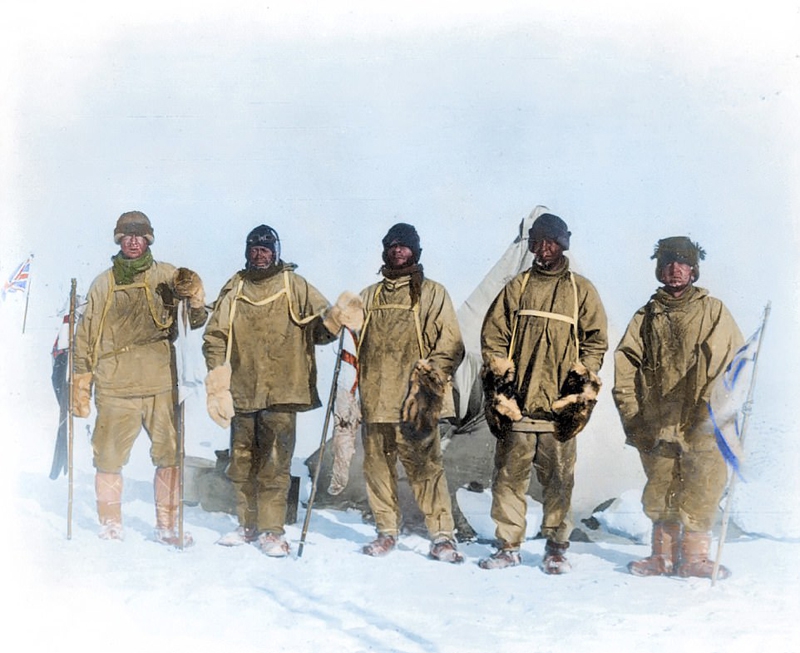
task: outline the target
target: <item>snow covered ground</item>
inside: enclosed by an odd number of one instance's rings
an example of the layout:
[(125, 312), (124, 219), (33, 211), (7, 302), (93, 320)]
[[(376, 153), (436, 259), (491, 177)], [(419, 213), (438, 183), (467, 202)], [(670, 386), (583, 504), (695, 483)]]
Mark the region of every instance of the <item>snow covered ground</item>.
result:
[[(67, 539), (67, 478), (48, 479), (58, 411), (50, 386), (47, 334), (23, 335), (5, 327), (6, 342), (14, 342), (4, 358), (2, 417), (6, 435), (5, 502), (9, 509), (3, 555), (7, 592), (6, 623), (23, 635), (27, 649), (140, 652), (145, 650), (338, 652), (467, 653), (488, 651), (553, 653), (583, 651), (723, 651), (749, 653), (764, 647), (774, 653), (793, 652), (800, 629), (795, 615), (800, 604), (800, 542), (787, 538), (747, 536), (734, 529), (724, 549), (724, 561), (735, 573), (712, 587), (708, 579), (634, 578), (625, 569), (627, 562), (647, 554), (648, 522), (641, 513), (636, 487), (600, 516), (603, 526), (598, 530), (583, 529), (593, 541), (571, 544), (572, 574), (549, 578), (539, 570), (544, 542), (528, 539), (522, 567), (486, 572), (476, 562), (491, 551), (490, 495), (459, 490), (459, 503), (482, 539), (462, 546), (467, 563), (455, 567), (427, 559), (428, 541), (414, 534), (402, 537), (399, 548), (385, 559), (370, 559), (358, 551), (374, 534), (356, 512), (314, 511), (302, 558), (295, 556), (305, 513), (301, 507), (296, 524), (287, 527), (294, 554), (288, 559), (268, 559), (251, 545), (229, 550), (213, 543), (235, 525), (231, 516), (187, 506), (184, 522), (197, 543), (183, 552), (153, 542), (152, 471), (143, 434), (125, 471), (124, 514), (127, 538), (121, 543), (98, 540), (87, 420), (75, 420), (74, 492), (71, 539)], [(215, 428), (187, 439), (187, 454), (213, 458), (213, 449), (225, 446)], [(318, 440), (317, 432), (303, 431), (294, 473), (304, 470), (302, 461)], [(202, 400), (190, 397), (186, 411), (202, 423)], [(539, 506), (531, 501), (529, 535), (539, 522)], [(306, 477), (300, 496), (308, 496), (310, 481)]]

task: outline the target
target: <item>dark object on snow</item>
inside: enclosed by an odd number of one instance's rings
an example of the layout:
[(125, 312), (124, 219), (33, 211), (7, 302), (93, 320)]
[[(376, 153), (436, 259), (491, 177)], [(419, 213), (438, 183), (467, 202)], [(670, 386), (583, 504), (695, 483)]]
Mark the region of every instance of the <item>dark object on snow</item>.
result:
[(59, 422), (53, 458), (49, 478), (55, 480), (62, 474), (67, 474), (68, 456), (67, 428), (68, 424), (69, 392), (69, 386), (67, 378), (69, 352), (65, 350), (54, 355), (51, 379), (56, 398), (59, 404)]
[(576, 363), (570, 369), (561, 390), (561, 397), (553, 403), (552, 408), (555, 414), (556, 430), (556, 437), (560, 442), (565, 442), (576, 436), (586, 425), (597, 402), (597, 398), (601, 385), (600, 379), (581, 363)]

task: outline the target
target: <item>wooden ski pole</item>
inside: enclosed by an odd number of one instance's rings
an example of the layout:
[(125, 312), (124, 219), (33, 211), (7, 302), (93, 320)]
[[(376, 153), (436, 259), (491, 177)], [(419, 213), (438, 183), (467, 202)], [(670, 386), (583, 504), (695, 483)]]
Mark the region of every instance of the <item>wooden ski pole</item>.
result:
[(68, 467), (68, 498), (67, 521), (67, 539), (71, 540), (72, 534), (73, 490), (74, 486), (73, 465), (74, 419), (72, 402), (73, 392), (74, 364), (74, 347), (75, 335), (74, 331), (76, 303), (76, 278), (71, 278), (68, 325), (68, 360), (67, 381), (68, 429), (67, 461)]
[[(752, 408), (756, 379), (757, 364), (766, 325), (771, 309), (771, 304), (769, 301), (765, 307), (760, 330), (758, 342), (753, 361), (753, 372), (750, 382), (747, 397), (742, 410), (743, 415), (741, 432), (739, 438), (740, 443), (743, 448), (749, 418)], [(722, 551), (726, 537), (732, 504), (732, 500), (737, 480), (737, 473), (732, 473), (722, 520), (716, 556), (712, 570), (711, 583), (713, 587), (716, 583), (721, 562)]]
[(302, 557), (303, 549), (309, 526), (313, 504), (317, 490), (321, 468), (323, 463), (326, 439), (332, 413), (334, 409), (339, 372), (341, 368), (343, 347), (344, 343), (345, 328), (343, 327), (341, 332), (337, 349), (336, 360), (333, 375), (331, 389), (327, 405), (320, 445), (318, 451), (318, 458), (312, 484), (311, 492), (307, 504), (305, 517), (297, 554), (298, 558)]
[[(179, 482), (178, 495), (178, 512), (177, 516), (178, 526), (178, 541), (180, 550), (184, 549), (184, 481), (185, 465), (184, 461), (185, 453), (185, 405), (184, 401), (180, 396), (180, 390), (178, 393), (178, 441), (177, 445), (178, 451)], [(179, 319), (183, 320), (184, 334), (188, 326), (188, 317), (185, 299), (180, 302)]]

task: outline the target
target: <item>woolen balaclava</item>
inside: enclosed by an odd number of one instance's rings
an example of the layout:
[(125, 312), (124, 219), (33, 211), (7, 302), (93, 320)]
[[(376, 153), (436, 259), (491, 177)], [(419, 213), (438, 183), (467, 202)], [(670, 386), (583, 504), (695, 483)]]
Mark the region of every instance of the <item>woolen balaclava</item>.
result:
[(566, 223), (559, 217), (553, 214), (547, 213), (542, 213), (534, 222), (529, 231), (529, 239), (536, 241), (544, 239), (552, 240), (559, 244), (564, 251), (569, 250), (571, 232), (569, 231)]
[(660, 274), (663, 267), (673, 262), (683, 263), (692, 266), (694, 281), (699, 278), (699, 261), (705, 259), (705, 250), (697, 243), (684, 236), (675, 236), (659, 240), (655, 247), (651, 259), (657, 260), (655, 272), (656, 278), (661, 281)]
[(265, 247), (269, 249), (273, 252), (273, 261), (271, 267), (275, 266), (278, 262), (280, 258), (280, 240), (278, 234), (274, 229), (267, 225), (262, 224), (251, 230), (246, 239), (245, 257), (246, 259), (246, 269), (251, 269), (249, 258), (249, 254), (250, 248), (256, 246)]
[[(397, 223), (391, 227), (382, 240), (383, 249), (382, 256), (384, 263), (380, 271), (387, 279), (394, 279), (404, 276), (410, 275), (410, 290), (412, 307), (417, 304), (421, 295), (421, 288), (424, 277), (423, 268), (419, 263), (422, 250), (419, 236), (414, 226), (406, 223)], [(400, 269), (391, 268), (388, 264), (387, 252), (389, 248), (395, 244), (399, 244), (408, 247), (412, 253), (412, 263), (404, 268)]]

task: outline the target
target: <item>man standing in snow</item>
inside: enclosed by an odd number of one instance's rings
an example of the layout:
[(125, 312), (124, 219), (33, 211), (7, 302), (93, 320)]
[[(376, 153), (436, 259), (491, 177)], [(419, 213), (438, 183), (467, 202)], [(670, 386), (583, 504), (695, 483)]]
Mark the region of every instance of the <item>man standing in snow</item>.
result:
[(450, 379), (464, 357), (464, 348), (455, 312), (448, 294), (442, 285), (425, 277), (419, 261), (422, 250), (418, 233), (412, 225), (399, 223), (392, 226), (382, 241), (383, 253), (382, 280), (361, 292), (366, 316), (359, 340), (359, 384), (363, 417), (364, 472), (369, 503), (376, 522), (377, 538), (361, 550), (368, 556), (383, 556), (395, 548), (401, 521), (401, 513), (397, 495), (397, 458), (403, 464), (415, 499), (423, 514), (432, 542), (429, 554), (432, 559), (454, 563), (464, 561), (455, 544), (451, 501), (444, 472), (438, 418), (454, 415), (454, 407)]
[(542, 568), (546, 574), (563, 574), (571, 569), (565, 556), (572, 528), (570, 513), (576, 455), (576, 435), (588, 419), (601, 383), (597, 377), (607, 346), (607, 318), (598, 294), (591, 281), (571, 271), (565, 252), (569, 247), (571, 234), (561, 217), (546, 213), (539, 216), (529, 230), (529, 250), (535, 255), (532, 267), (509, 281), (492, 303), (484, 320), (481, 337), (487, 421), (497, 438), (491, 515), (496, 525), (497, 552), (478, 563), (483, 569), (496, 569), (520, 564), (520, 547), (526, 532), (526, 495), (533, 467), (543, 488), (543, 517), (540, 532), (546, 539)]
[(121, 470), (128, 460), (134, 442), (143, 426), (151, 441), (151, 458), (156, 468), (154, 484), (156, 515), (156, 541), (172, 545), (191, 545), (191, 536), (184, 532), (184, 542), (180, 543), (176, 529), (180, 485), (176, 422), (177, 381), (172, 342), (177, 334), (176, 316), (179, 300), (187, 299), (189, 321), (192, 328), (201, 328), (207, 316), (202, 282), (196, 272), (154, 260), (150, 248), (155, 239), (153, 229), (146, 215), (136, 210), (120, 215), (114, 230), (114, 242), (120, 245), (120, 252), (112, 258), (113, 266), (94, 280), (89, 290), (85, 310), (78, 324), (75, 339), (75, 376), (73, 386), (73, 411), (77, 417), (88, 417), (93, 384), (97, 414), (92, 440), (98, 515), (101, 525), (100, 538), (122, 540), (121, 498), (123, 482)]
[(354, 293), (343, 293), (332, 308), (320, 292), (294, 271), (297, 266), (280, 259), (280, 242), (277, 232), (267, 225), (260, 225), (247, 234), (245, 250), (246, 266), (224, 284), (205, 330), (203, 350), (209, 372), (206, 381), (208, 413), (218, 425), (231, 429), (231, 459), (227, 473), (235, 488), (238, 528), (217, 542), (230, 547), (253, 541), (269, 557), (284, 557), (290, 552), (284, 529), (290, 480), (290, 468), (296, 440), (296, 414), (321, 406), (316, 386), (317, 375), (314, 345), (330, 343), (343, 327), (360, 328), (363, 317), (361, 301)]
[[(656, 277), (662, 285), (646, 305), (636, 312), (615, 352), (615, 384), (613, 393), (628, 443), (638, 449), (647, 479), (642, 498), (644, 512), (653, 521), (652, 556), (628, 564), (631, 573), (638, 576), (667, 575), (711, 577), (714, 563), (708, 559), (712, 527), (727, 478), (726, 464), (717, 446), (706, 405), (715, 381), (724, 371), (743, 341), (739, 328), (722, 302), (710, 296), (707, 290), (693, 286), (699, 276), (699, 263), (706, 253), (687, 237), (679, 236), (659, 240), (652, 258), (656, 259)], [(721, 565), (717, 576), (724, 579), (731, 573)]]

